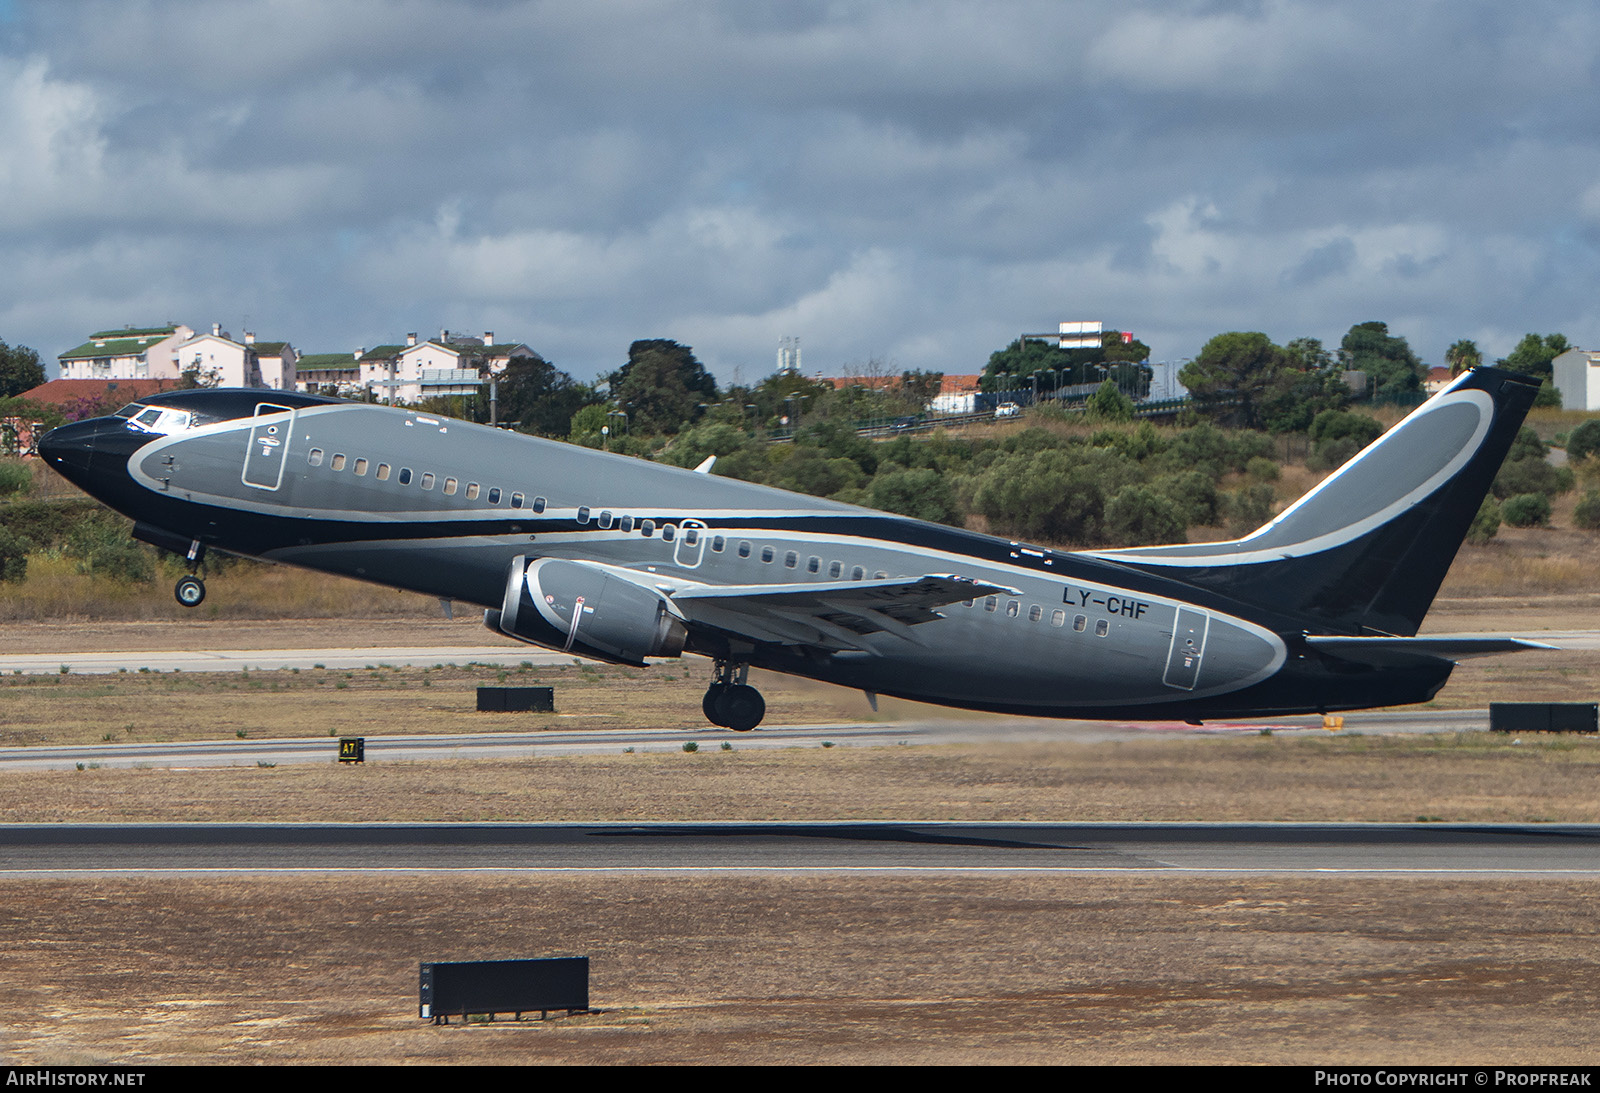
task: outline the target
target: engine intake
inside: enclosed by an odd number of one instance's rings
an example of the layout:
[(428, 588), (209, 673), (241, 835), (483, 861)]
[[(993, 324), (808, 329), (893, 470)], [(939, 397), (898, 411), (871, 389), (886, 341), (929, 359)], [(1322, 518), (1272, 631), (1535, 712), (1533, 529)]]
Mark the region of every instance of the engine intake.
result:
[(588, 657), (640, 667), (647, 657), (680, 657), (689, 632), (661, 594), (586, 563), (556, 559), (528, 560), (520, 555), (511, 563), (501, 610), (486, 612), (485, 624), (519, 640)]

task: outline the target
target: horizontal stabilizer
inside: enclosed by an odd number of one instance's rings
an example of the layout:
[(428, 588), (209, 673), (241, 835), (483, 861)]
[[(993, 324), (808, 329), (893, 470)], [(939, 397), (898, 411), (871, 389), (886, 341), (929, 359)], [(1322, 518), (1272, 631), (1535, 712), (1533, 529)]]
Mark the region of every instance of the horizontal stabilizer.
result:
[(1343, 659), (1364, 664), (1380, 665), (1392, 663), (1396, 657), (1427, 656), (1454, 661), (1475, 657), (1534, 650), (1554, 650), (1556, 646), (1520, 638), (1491, 635), (1445, 635), (1421, 637), (1387, 637), (1308, 635), (1305, 639), (1308, 645)]
[(670, 590), (670, 600), (690, 622), (710, 626), (760, 642), (813, 646), (829, 650), (864, 649), (859, 639), (871, 634), (889, 633), (920, 644), (910, 628), (941, 617), (935, 608), (990, 595), (1021, 595), (1017, 589), (950, 575), (927, 575), (923, 577), (779, 585), (703, 586)]

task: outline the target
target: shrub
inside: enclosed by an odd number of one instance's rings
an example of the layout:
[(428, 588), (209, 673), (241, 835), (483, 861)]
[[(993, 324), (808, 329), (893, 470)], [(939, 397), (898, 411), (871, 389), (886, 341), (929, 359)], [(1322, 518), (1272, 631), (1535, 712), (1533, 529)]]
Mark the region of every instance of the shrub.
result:
[(867, 502), (871, 507), (928, 521), (959, 526), (961, 522), (949, 484), (938, 472), (927, 468), (885, 470), (873, 479), (867, 491)]
[(1466, 538), (1468, 542), (1480, 545), (1486, 543), (1496, 535), (1502, 522), (1501, 505), (1492, 495), (1484, 499), (1467, 532)]
[(26, 539), (0, 526), (0, 581), (11, 582), (20, 582), (25, 579), (27, 568), (27, 556), (33, 545)]
[(1174, 504), (1179, 517), (1186, 526), (1199, 525), (1211, 525), (1217, 522), (1219, 498), (1215, 484), (1206, 474), (1196, 471), (1162, 477), (1154, 483), (1154, 487)]
[(1364, 414), (1335, 410), (1326, 410), (1317, 414), (1308, 430), (1308, 434), (1313, 444), (1345, 438), (1356, 440), (1356, 451), (1377, 439), (1383, 433), (1383, 427), (1377, 420)]
[[(1547, 497), (1552, 497), (1564, 491), (1563, 477), (1558, 470), (1541, 456), (1531, 456), (1504, 463), (1494, 481), (1492, 489), (1495, 496), (1501, 499), (1523, 494), (1541, 494)], [(1571, 489), (1571, 481), (1565, 481), (1565, 489)]]
[(2, 460), (0, 464), (0, 496), (24, 495), (32, 491), (33, 477), (30, 468), (19, 460)]
[(1528, 493), (1514, 496), (1507, 499), (1500, 505), (1504, 522), (1515, 527), (1545, 526), (1548, 522), (1551, 512), (1550, 498), (1541, 493)]
[(1363, 445), (1357, 438), (1350, 436), (1341, 436), (1315, 443), (1307, 460), (1307, 467), (1313, 470), (1334, 470), (1350, 460), (1362, 449)]
[(1584, 459), (1600, 451), (1600, 418), (1593, 418), (1583, 422), (1571, 431), (1567, 439), (1566, 450), (1571, 459)]
[(147, 582), (155, 577), (155, 566), (151, 550), (131, 539), (125, 527), (102, 520), (84, 520), (67, 534), (65, 552), (78, 560), (81, 573), (128, 582)]
[(1241, 536), (1260, 527), (1273, 517), (1275, 508), (1275, 497), (1272, 489), (1269, 485), (1259, 484), (1228, 492), (1223, 496), (1222, 511), (1232, 535)]
[(1278, 480), (1281, 472), (1278, 463), (1268, 458), (1257, 456), (1248, 460), (1245, 471), (1254, 482), (1269, 483)]
[(1131, 545), (1181, 543), (1186, 541), (1185, 526), (1174, 504), (1155, 490), (1144, 486), (1128, 486), (1121, 491), (1105, 506), (1105, 536), (1114, 543)]
[(1591, 490), (1579, 501), (1574, 511), (1574, 523), (1579, 527), (1591, 530), (1600, 529), (1600, 491)]

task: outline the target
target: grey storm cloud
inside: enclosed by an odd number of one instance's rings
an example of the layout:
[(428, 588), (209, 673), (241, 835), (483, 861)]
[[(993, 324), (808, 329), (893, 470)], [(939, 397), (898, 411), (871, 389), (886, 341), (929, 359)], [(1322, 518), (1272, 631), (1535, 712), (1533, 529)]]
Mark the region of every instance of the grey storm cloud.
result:
[(1430, 361), (1461, 336), (1501, 355), (1527, 330), (1562, 331), (1578, 344), (1600, 345), (1600, 94), (1600, 12), (1585, 2), (1477, 3), (760, 3), (221, 0), (0, 1), (0, 337), (56, 354), (102, 326), (175, 320), (250, 327), (308, 352), (350, 349), (444, 326), (520, 338), (585, 379), (618, 366), (633, 338), (668, 337), (690, 344), (725, 379), (764, 375), (780, 337), (802, 336), (808, 367), (836, 371), (873, 356), (899, 367), (972, 372), (1018, 331), (1084, 318), (1135, 331), (1163, 358), (1191, 355), (1215, 332), (1243, 328), (1336, 341), (1353, 322), (1385, 320)]

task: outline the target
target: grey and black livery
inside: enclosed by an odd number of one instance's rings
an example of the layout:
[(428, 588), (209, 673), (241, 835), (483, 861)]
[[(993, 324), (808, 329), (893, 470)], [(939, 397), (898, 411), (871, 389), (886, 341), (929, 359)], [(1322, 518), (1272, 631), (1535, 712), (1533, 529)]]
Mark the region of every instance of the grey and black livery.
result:
[[(159, 395), (110, 416), (61, 427), (40, 441), (40, 453), (72, 481), (135, 521), (135, 535), (201, 562), (208, 548), (316, 569), (483, 605), (488, 625), (527, 642), (628, 665), (690, 652), (713, 657), (718, 669), (703, 706), (710, 721), (743, 731), (760, 722), (765, 704), (745, 678), (751, 665), (923, 702), (1020, 714), (1105, 719), (1198, 719), (1333, 711), (1427, 701), (1442, 687), (1458, 658), (1532, 646), (1507, 638), (1416, 638), (1417, 630), (1537, 391), (1524, 377), (1489, 368), (1465, 374), (1262, 529), (1233, 542), (1068, 553), (402, 409), (258, 390), (202, 390)], [(205, 588), (193, 575), (178, 590), (181, 602), (197, 603)]]

